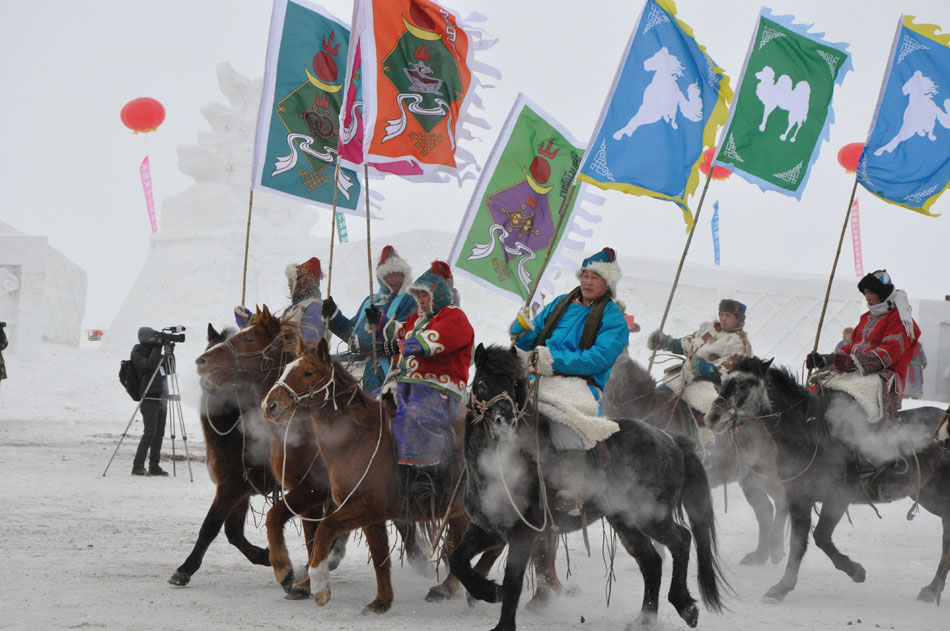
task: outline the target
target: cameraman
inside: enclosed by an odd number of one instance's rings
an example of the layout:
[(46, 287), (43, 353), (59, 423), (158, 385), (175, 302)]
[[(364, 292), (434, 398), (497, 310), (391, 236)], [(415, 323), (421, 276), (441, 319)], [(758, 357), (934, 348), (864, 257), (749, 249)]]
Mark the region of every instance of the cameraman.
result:
[(1, 352), (7, 348), (8, 342), (5, 331), (6, 322), (0, 322), (0, 381), (7, 378), (7, 375), (4, 361)]
[[(143, 327), (138, 330), (138, 343), (131, 352), (131, 360), (138, 374), (143, 390), (154, 373), (155, 377), (147, 391), (142, 394), (141, 409), (143, 420), (143, 433), (133, 461), (132, 475), (166, 476), (169, 474), (159, 466), (160, 454), (165, 431), (167, 404), (165, 398), (167, 391), (167, 381), (164, 366), (160, 366), (162, 359), (162, 334), (148, 327)], [(145, 459), (149, 454), (149, 469), (145, 470)]]

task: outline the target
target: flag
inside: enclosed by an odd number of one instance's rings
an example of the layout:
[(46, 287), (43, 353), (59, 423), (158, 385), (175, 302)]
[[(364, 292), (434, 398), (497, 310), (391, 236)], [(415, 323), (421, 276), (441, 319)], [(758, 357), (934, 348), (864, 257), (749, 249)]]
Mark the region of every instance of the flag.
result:
[(732, 107), (715, 163), (726, 166), (762, 189), (776, 191), (800, 199), (821, 141), (828, 139), (829, 128), (834, 116), (831, 104), (835, 85), (840, 84), (852, 66), (847, 44), (826, 42), (820, 34), (811, 34), (806, 26), (793, 24), (794, 16), (774, 16), (764, 7), (759, 16)]
[(675, 202), (681, 206), (688, 226), (692, 225), (692, 216), (686, 208), (687, 199), (697, 188), (703, 147), (715, 145), (715, 133), (728, 117), (727, 104), (732, 97), (729, 79), (693, 37), (691, 28), (676, 17), (675, 5), (669, 0), (648, 0), (629, 40), (587, 151), (587, 157), (578, 178), (603, 189), (615, 189), (631, 194), (646, 195)]
[(140, 165), (140, 177), (146, 202), (148, 216), (152, 233), (157, 233), (158, 229), (154, 201), (149, 157), (147, 154)]
[[(583, 152), (581, 144), (555, 120), (523, 95), (519, 94), (482, 172), (452, 248), (449, 260), (453, 268), (495, 291), (520, 300), (526, 299), (549, 253), (557, 249), (569, 223), (566, 219), (571, 214), (575, 200), (567, 202)], [(575, 242), (573, 248), (584, 247)]]
[(711, 228), (714, 251), (714, 264), (718, 266), (720, 263), (720, 251), (719, 228), (719, 202), (717, 201), (713, 204), (714, 212), (711, 222)]
[[(348, 26), (322, 8), (305, 0), (275, 0), (272, 16), (252, 167), (252, 189), (264, 189), (312, 204), (333, 205), (340, 113), (343, 96), (344, 74), (350, 34)], [(353, 169), (340, 169), (337, 199), (337, 209), (358, 213), (360, 208), (361, 186)]]
[(457, 146), (459, 138), (472, 135), (460, 125), (466, 121), (488, 127), (486, 123), (470, 116), (466, 110), (478, 100), (473, 94), (476, 83), (472, 72), (477, 68), (490, 73), (494, 70), (474, 62), (474, 50), (488, 47), (495, 42), (481, 37), (481, 31), (462, 23), (455, 14), (430, 0), (357, 0), (355, 31), (359, 37), (362, 77), (363, 156), (369, 163), (414, 162), (427, 172), (448, 171), (457, 174), (476, 163), (473, 155)]
[(930, 207), (950, 182), (950, 61), (950, 34), (937, 35), (938, 26), (913, 23), (914, 16), (902, 16), (898, 25), (869, 137), (857, 169), (858, 182), (873, 194), (889, 202), (931, 216)]
[(861, 239), (859, 209), (858, 199), (855, 198), (851, 208), (850, 225), (852, 234), (853, 248), (853, 255), (856, 278), (863, 278), (864, 274), (863, 267), (863, 257)]

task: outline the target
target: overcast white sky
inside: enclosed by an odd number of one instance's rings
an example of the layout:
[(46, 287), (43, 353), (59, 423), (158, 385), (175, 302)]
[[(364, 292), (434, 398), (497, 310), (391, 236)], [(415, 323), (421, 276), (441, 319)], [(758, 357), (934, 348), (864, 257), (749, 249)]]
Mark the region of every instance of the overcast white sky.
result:
[[(176, 146), (194, 144), (198, 133), (209, 129), (199, 109), (212, 101), (227, 102), (216, 86), (215, 65), (225, 60), (246, 77), (262, 76), (271, 4), (268, 0), (110, 0), (25, 2), (0, 0), (0, 73), (6, 86), (0, 93), (0, 219), (29, 234), (47, 235), (52, 245), (86, 270), (90, 279), (85, 326), (107, 327), (144, 262), (150, 233), (137, 169), (148, 143), (157, 203), (188, 188), (192, 181), (177, 170)], [(827, 33), (829, 40), (850, 42), (855, 68), (835, 95), (836, 119), (801, 202), (773, 193), (766, 194), (737, 177), (712, 184), (688, 261), (711, 264), (711, 201), (719, 200), (723, 266), (828, 275), (854, 177), (839, 167), (835, 156), (841, 145), (865, 140), (900, 12), (950, 28), (950, 3), (945, 0), (776, 0), (768, 5), (779, 14), (789, 13)], [(487, 118), (495, 127), (475, 149), (484, 160), (518, 91), (523, 91), (581, 139), (590, 136), (627, 39), (643, 4), (637, 0), (455, 0), (448, 5), (463, 15), (475, 9), (490, 17), (486, 28), (501, 41), (483, 57), (503, 72), (503, 79), (485, 97)], [(877, 200), (860, 189), (865, 270), (883, 267), (915, 298), (941, 298), (950, 292), (946, 254), (950, 217), (928, 218)], [(625, 254), (678, 259), (686, 237), (679, 211), (671, 204), (610, 192), (589, 249), (610, 245)], [(760, 3), (746, 0), (679, 0), (678, 13), (736, 84)], [(396, 185), (380, 184), (388, 200), (385, 220), (374, 223), (374, 238), (422, 226), (455, 231), (475, 185)], [(123, 127), (118, 112), (129, 99), (149, 95), (165, 103), (167, 120), (147, 141)], [(837, 273), (842, 277), (855, 275), (848, 238)], [(349, 21), (351, 2), (328, 0), (322, 5)], [(950, 195), (933, 206), (935, 212), (950, 213)], [(361, 235), (364, 228), (350, 218), (350, 234)], [(950, 95), (949, 85), (941, 86), (938, 101)]]

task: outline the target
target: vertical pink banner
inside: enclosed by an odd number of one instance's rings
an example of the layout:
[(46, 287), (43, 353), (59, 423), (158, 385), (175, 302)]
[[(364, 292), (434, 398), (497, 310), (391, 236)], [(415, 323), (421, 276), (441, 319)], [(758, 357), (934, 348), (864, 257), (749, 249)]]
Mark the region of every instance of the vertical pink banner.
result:
[(140, 175), (146, 202), (149, 219), (151, 227), (152, 233), (157, 233), (158, 229), (156, 218), (151, 177), (150, 170), (149, 157), (147, 154), (140, 165)]
[(850, 221), (853, 245), (853, 254), (856, 277), (861, 278), (864, 276), (863, 265), (863, 260), (860, 229), (859, 207), (858, 200), (856, 197), (852, 205)]

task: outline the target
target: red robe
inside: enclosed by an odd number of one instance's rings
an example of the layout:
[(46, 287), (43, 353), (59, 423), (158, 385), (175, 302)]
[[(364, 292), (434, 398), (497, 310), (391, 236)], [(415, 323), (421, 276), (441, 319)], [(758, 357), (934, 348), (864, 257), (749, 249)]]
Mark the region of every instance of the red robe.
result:
[(399, 339), (400, 351), (398, 381), (404, 383), (427, 385), (459, 399), (467, 388), (474, 338), (474, 330), (461, 308), (450, 305), (442, 308), (432, 319), (420, 319), (417, 311), (410, 316), (404, 324), (398, 323), (395, 331), (387, 331), (387, 339)]
[(844, 345), (837, 353), (851, 356), (859, 374), (879, 373), (884, 381), (885, 387), (896, 376), (897, 384), (896, 393), (900, 396), (903, 392), (906, 374), (919, 342), (920, 330), (915, 321), (914, 326), (915, 337), (911, 339), (901, 321), (897, 308), (892, 308), (882, 315), (876, 317), (867, 311), (862, 315), (852, 335), (850, 343)]

